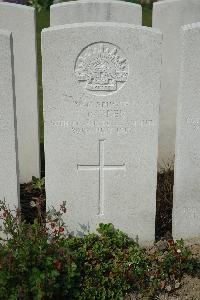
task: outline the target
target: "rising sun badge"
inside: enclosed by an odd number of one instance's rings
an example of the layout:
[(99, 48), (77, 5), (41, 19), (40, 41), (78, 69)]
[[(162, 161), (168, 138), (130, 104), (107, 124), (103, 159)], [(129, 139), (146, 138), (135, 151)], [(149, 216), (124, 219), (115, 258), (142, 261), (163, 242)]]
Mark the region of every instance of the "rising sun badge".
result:
[(95, 43), (88, 46), (82, 50), (77, 59), (75, 65), (75, 73), (78, 80), (83, 86), (86, 90), (94, 92), (98, 94), (114, 92), (120, 89), (124, 84), (127, 80), (128, 76), (128, 64), (124, 54), (120, 48), (114, 45), (109, 43), (99, 42), (100, 43)]

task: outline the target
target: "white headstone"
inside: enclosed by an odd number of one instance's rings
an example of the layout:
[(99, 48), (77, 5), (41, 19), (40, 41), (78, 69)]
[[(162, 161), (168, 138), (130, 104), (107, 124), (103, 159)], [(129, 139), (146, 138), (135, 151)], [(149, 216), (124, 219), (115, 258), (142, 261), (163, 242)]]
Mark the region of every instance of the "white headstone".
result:
[(189, 25), (183, 27), (182, 40), (182, 51), (181, 74), (177, 112), (177, 129), (176, 148), (175, 171), (175, 175), (173, 219), (173, 233), (175, 238), (189, 238), (200, 237), (200, 51), (200, 23)]
[(12, 40), (11, 33), (4, 31), (0, 30), (0, 200), (5, 200), (10, 207), (11, 208), (18, 207), (19, 204), (18, 199), (19, 194), (18, 175), (17, 148), (16, 129), (15, 106), (14, 80), (13, 67), (13, 63)]
[(93, 1), (87, 0), (81, 1), (70, 1), (70, 2), (53, 5), (51, 7), (50, 14), (50, 18), (51, 26), (68, 24), (72, 23), (93, 22), (121, 22), (139, 25), (143, 24), (142, 23), (142, 7), (139, 5), (122, 1), (94, 0)]
[(182, 25), (184, 25), (195, 22), (200, 21), (200, 0), (166, 0), (154, 3), (153, 10), (153, 27), (159, 29), (163, 34), (162, 66), (161, 95), (159, 140), (159, 164), (163, 166), (167, 163), (174, 160), (176, 125), (176, 113), (177, 99), (180, 59), (180, 29)]
[(15, 77), (16, 103), (17, 128), (19, 163), (20, 173), (20, 181), (21, 183), (30, 181), (33, 175), (39, 177), (40, 175), (39, 139), (38, 112), (37, 76), (36, 53), (35, 24), (35, 11), (33, 8), (18, 4), (4, 3), (0, 3), (0, 29), (5, 29), (11, 31), (13, 34), (14, 61)]
[(161, 34), (154, 30), (125, 24), (113, 23), (85, 23), (53, 27), (44, 31), (42, 35), (44, 104), (45, 132), (46, 180), (47, 205), (57, 205), (62, 201), (67, 201), (68, 213), (66, 220), (70, 230), (81, 231), (84, 226), (88, 227), (91, 231), (95, 230), (99, 223), (105, 223), (110, 222), (133, 237), (139, 236), (141, 242), (154, 240), (156, 199), (158, 114), (159, 97), (161, 54)]

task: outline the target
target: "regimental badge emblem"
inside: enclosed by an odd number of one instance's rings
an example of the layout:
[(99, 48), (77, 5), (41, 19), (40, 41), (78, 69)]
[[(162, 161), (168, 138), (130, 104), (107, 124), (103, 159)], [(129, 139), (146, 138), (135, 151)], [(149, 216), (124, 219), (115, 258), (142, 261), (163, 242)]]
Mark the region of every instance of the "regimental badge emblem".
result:
[(96, 94), (105, 94), (111, 93), (117, 91), (124, 85), (128, 78), (128, 64), (124, 54), (120, 48), (110, 43), (100, 42), (89, 45), (83, 49), (79, 55), (76, 61), (75, 66), (75, 73), (78, 80), (83, 86), (86, 90), (94, 92)]

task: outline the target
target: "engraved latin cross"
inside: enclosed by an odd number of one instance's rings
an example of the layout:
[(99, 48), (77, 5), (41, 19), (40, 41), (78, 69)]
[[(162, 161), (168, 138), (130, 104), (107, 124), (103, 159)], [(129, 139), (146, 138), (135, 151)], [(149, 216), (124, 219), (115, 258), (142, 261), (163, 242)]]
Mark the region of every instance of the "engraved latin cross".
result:
[(99, 200), (98, 215), (104, 215), (104, 172), (107, 171), (115, 171), (120, 170), (124, 171), (127, 169), (126, 168), (125, 164), (119, 165), (105, 165), (104, 154), (104, 146), (105, 140), (99, 140), (99, 164), (97, 165), (77, 165), (77, 169), (80, 171), (98, 171), (99, 173)]

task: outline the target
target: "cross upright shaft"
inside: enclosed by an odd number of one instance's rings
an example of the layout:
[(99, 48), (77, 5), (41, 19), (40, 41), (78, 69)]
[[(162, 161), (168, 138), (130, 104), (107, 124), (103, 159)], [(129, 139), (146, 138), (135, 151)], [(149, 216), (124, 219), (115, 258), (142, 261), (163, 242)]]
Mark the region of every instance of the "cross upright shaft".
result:
[(99, 164), (97, 165), (82, 165), (78, 164), (77, 166), (77, 170), (82, 171), (99, 171), (99, 202), (98, 215), (104, 215), (104, 172), (107, 171), (115, 171), (120, 170), (124, 171), (127, 169), (126, 168), (125, 164), (119, 165), (105, 165), (105, 156), (104, 158), (105, 150), (105, 140), (99, 140)]

